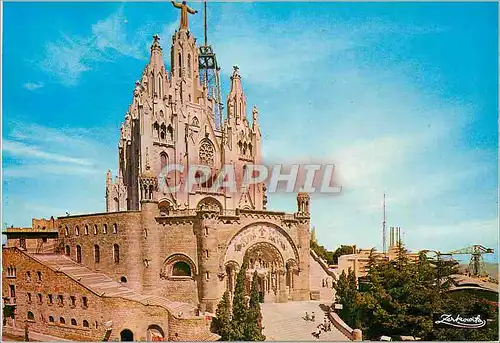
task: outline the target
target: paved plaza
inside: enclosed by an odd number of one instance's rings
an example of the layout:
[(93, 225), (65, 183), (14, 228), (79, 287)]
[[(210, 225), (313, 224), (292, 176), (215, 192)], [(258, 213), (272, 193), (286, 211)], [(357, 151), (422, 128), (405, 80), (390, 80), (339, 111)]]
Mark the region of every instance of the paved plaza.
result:
[[(261, 304), (263, 319), (264, 332), (267, 341), (311, 341), (318, 340), (311, 334), (316, 328), (318, 324), (323, 323), (324, 313), (319, 304), (331, 305), (335, 291), (331, 287), (332, 281), (318, 263), (310, 256), (310, 278), (310, 287), (311, 291), (320, 291), (320, 301), (307, 301), (280, 303), (265, 303)], [(339, 331), (332, 324), (331, 331), (321, 333), (319, 341), (348, 341), (349, 339)], [(302, 319), (307, 311), (310, 315), (313, 311), (316, 317), (314, 322)], [(329, 278), (329, 287), (322, 287), (323, 280)]]

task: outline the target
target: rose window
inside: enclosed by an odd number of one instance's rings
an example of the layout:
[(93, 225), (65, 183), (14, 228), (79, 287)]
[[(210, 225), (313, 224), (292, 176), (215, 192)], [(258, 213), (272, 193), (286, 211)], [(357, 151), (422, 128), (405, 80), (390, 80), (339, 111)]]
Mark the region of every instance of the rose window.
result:
[(205, 142), (202, 142), (200, 147), (199, 154), (200, 163), (206, 165), (213, 165), (214, 163), (214, 154), (215, 154), (213, 145), (208, 141), (203, 141)]

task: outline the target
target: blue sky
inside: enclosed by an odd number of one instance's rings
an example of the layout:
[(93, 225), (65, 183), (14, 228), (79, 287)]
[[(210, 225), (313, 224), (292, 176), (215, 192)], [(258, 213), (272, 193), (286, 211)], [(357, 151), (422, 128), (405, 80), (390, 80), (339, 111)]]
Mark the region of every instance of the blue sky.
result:
[[(404, 242), (410, 249), (431, 248), (446, 251), (474, 244), (498, 247), (497, 189), (498, 185), (498, 42), (497, 3), (217, 3), (209, 5), (209, 40), (216, 52), (223, 72), (223, 90), (226, 95), (233, 64), (239, 65), (249, 109), (255, 104), (259, 108), (265, 160), (290, 163), (308, 161), (337, 163), (337, 175), (345, 190), (341, 196), (312, 195), (312, 220), (320, 242), (331, 249), (343, 244), (381, 248), (382, 195), (387, 192), (388, 226), (402, 226)], [(30, 226), (31, 218), (105, 211), (104, 186), (106, 169), (117, 170), (117, 144), (120, 123), (131, 100), (134, 85), (147, 61), (152, 34), (159, 33), (164, 51), (168, 53), (173, 31), (178, 27), (178, 12), (168, 3), (5, 3), (3, 46), (3, 195), (2, 199), (3, 225)], [(295, 195), (269, 194), (269, 209), (296, 211)], [(202, 3), (190, 3), (201, 13), (190, 17), (190, 29), (202, 43)]]

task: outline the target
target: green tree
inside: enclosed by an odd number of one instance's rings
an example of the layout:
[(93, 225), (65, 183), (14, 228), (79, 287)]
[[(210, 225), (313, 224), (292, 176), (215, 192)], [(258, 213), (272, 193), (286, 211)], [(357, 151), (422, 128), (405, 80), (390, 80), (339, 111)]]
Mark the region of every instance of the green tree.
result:
[(310, 248), (314, 251), (315, 251), (318, 256), (324, 260), (329, 264), (333, 264), (333, 252), (327, 250), (324, 246), (320, 245), (319, 245), (315, 242), (311, 241), (310, 244)]
[(355, 253), (353, 247), (354, 246), (346, 245), (342, 245), (334, 251), (332, 255), (332, 260), (333, 264), (338, 264), (338, 258), (343, 255), (346, 255)]
[(245, 296), (245, 291), (246, 273), (248, 266), (248, 260), (245, 258), (236, 278), (236, 283), (234, 293), (232, 309), (231, 334), (231, 340), (236, 341), (245, 340), (245, 327), (247, 324), (247, 306)]
[(262, 333), (262, 317), (259, 298), (258, 285), (258, 277), (257, 272), (254, 272), (251, 289), (250, 296), (249, 306), (247, 316), (247, 322), (245, 328), (245, 341), (264, 341), (266, 337)]
[[(351, 326), (362, 329), (367, 339), (375, 339), (383, 335), (396, 336), (405, 335), (419, 337), (425, 340), (498, 340), (498, 306), (496, 301), (492, 302), (467, 294), (461, 294), (448, 291), (451, 281), (450, 275), (456, 273), (456, 263), (445, 260), (438, 254), (435, 259), (428, 258), (422, 253), (416, 261), (411, 261), (402, 245), (398, 244), (397, 257), (391, 261), (376, 255), (372, 249), (368, 263), (369, 270), (359, 291), (354, 291), (355, 280), (352, 275), (341, 274), (336, 285), (337, 295), (337, 301), (344, 303), (344, 309), (339, 313), (345, 322)], [(463, 315), (481, 314), (483, 318), (488, 318), (492, 322), (485, 329), (477, 330), (438, 329), (433, 327), (432, 317), (436, 313), (455, 313)]]
[(216, 312), (216, 318), (212, 322), (212, 331), (220, 335), (222, 341), (230, 341), (232, 336), (231, 333), (232, 328), (231, 321), (230, 303), (229, 296), (229, 292), (225, 291), (221, 300), (218, 305)]
[(339, 314), (346, 323), (350, 326), (355, 328), (359, 327), (358, 315), (359, 309), (357, 305), (360, 300), (360, 297), (357, 290), (357, 283), (355, 273), (350, 268), (347, 275), (343, 270), (338, 280), (334, 285), (334, 288), (336, 292), (336, 302), (342, 304), (343, 308), (340, 310)]

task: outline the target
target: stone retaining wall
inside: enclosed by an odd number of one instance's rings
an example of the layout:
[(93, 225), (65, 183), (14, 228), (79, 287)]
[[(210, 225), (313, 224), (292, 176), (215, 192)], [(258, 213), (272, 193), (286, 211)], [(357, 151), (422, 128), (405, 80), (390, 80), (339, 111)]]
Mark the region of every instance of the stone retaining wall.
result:
[(333, 312), (327, 312), (327, 315), (329, 319), (337, 329), (341, 332), (348, 338), (352, 341), (362, 341), (362, 331), (358, 329), (353, 329), (348, 326), (340, 317), (337, 313)]

